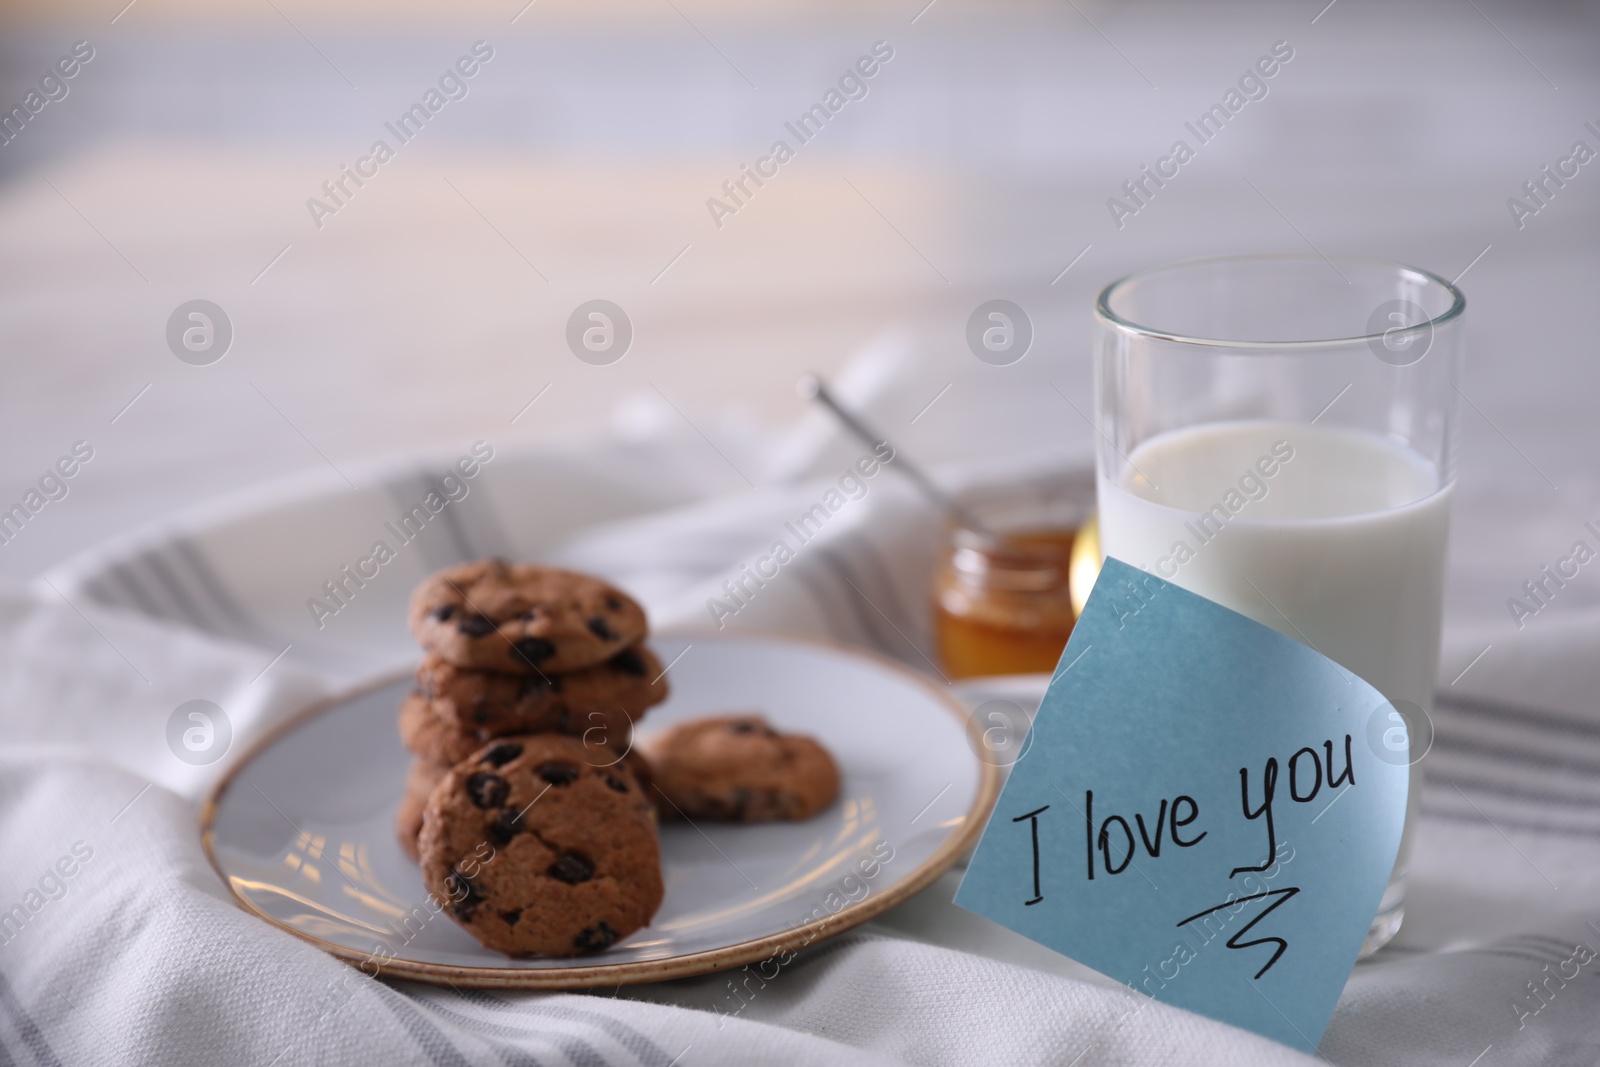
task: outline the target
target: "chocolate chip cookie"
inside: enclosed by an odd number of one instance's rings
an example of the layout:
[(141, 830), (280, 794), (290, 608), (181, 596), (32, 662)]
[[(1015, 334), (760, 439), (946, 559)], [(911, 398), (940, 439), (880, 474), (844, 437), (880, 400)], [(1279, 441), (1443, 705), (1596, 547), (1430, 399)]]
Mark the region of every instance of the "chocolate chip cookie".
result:
[[(405, 748), (422, 761), (448, 766), (466, 758), (493, 738), (515, 733), (530, 733), (534, 730), (489, 729), (482, 727), (460, 727), (439, 713), (438, 707), (420, 690), (414, 690), (403, 700), (399, 716), (399, 732)], [(590, 753), (586, 762), (592, 765), (608, 764), (631, 745), (631, 720), (620, 710), (597, 709), (581, 716), (569, 716), (570, 730), (555, 727), (569, 725), (559, 719), (539, 729), (539, 733), (568, 733), (578, 736)]]
[(839, 792), (839, 771), (826, 749), (810, 737), (778, 733), (758, 714), (704, 718), (679, 724), (649, 745), (647, 751), (653, 770), (655, 788), (666, 798), (662, 813), (737, 822), (753, 822), (807, 819), (832, 803)]
[(419, 861), (419, 854), (417, 850), (417, 838), (420, 831), (427, 795), (414, 793), (407, 791), (396, 811), (394, 823), (396, 838), (402, 850), (415, 862)]
[(516, 957), (535, 953), (568, 957), (606, 949), (649, 923), (662, 900), (663, 886), (652, 805), (631, 772), (621, 765), (602, 768), (587, 765), (585, 747), (577, 739), (549, 734), (508, 737), (492, 742), (449, 771), (430, 794), (418, 843), (424, 883), (446, 912), (484, 945)]
[(649, 708), (667, 699), (668, 686), (660, 661), (643, 645), (625, 649), (598, 665), (562, 674), (510, 674), (458, 667), (437, 655), (426, 656), (416, 673), (416, 685), (426, 693), (438, 715), (461, 731), (487, 731), (486, 737), (514, 733), (554, 732), (577, 735), (627, 737), (627, 725), (638, 720)]
[[(395, 819), (395, 832), (402, 849), (414, 862), (420, 862), (418, 843), (424, 811), (429, 797), (437, 784), (452, 768), (452, 764), (438, 764), (419, 757), (413, 761), (407, 777), (406, 792), (397, 808)], [(662, 809), (673, 812), (653, 785), (653, 772), (647, 759), (635, 748), (619, 756), (610, 750), (598, 753), (591, 748), (592, 766), (607, 769), (620, 766), (630, 772), (652, 806), (651, 815), (653, 821), (660, 821)]]
[(628, 596), (599, 578), (549, 567), (490, 559), (443, 569), (422, 582), (412, 594), (409, 618), (412, 632), (425, 649), (458, 666), (525, 674), (558, 674), (599, 664), (643, 639), (648, 627), (642, 608)]
[(403, 851), (414, 861), (418, 861), (417, 840), (421, 828), (423, 812), (428, 798), (437, 782), (450, 770), (450, 764), (439, 765), (417, 758), (412, 764), (407, 776), (406, 791), (397, 809), (394, 824), (397, 839)]

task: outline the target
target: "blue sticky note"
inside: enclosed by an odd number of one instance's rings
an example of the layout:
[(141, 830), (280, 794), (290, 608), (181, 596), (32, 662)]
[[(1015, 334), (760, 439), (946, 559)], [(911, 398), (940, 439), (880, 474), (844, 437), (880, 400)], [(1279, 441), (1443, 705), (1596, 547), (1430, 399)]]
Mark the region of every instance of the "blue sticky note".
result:
[(1330, 1019), (1387, 884), (1401, 842), (1410, 764), (1403, 722), (1376, 689), (1311, 648), (1218, 604), (1108, 557), (955, 898), (956, 903), (1162, 1001), (1313, 1051)]

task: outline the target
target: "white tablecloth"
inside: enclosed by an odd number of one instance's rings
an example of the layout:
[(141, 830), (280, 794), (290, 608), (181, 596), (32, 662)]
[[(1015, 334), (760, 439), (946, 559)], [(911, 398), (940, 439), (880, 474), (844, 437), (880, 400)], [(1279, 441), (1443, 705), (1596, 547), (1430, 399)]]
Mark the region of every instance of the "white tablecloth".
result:
[[(602, 571), (640, 593), (658, 626), (710, 626), (705, 599), (815, 497), (857, 447), (817, 425), (801, 429), (782, 452), (787, 475), (742, 496), (709, 495), (695, 483), (722, 460), (698, 441), (497, 455), (454, 514), (327, 625), (339, 638), (319, 648), (303, 599), (344, 543), (363, 537), (437, 462), (358, 472), (359, 493), (330, 478), (123, 539), (7, 597), (0, 615), (0, 706), (10, 727), (0, 782), (1, 903), (45, 898), (0, 948), (0, 1040), (18, 1062), (302, 1062), (401, 1061), (543, 1063), (1299, 1063), (1307, 1058), (1265, 1040), (1143, 999), (950, 904), (954, 872), (887, 916), (812, 952), (747, 998), (735, 995), (727, 975), (590, 994), (483, 994), (374, 982), (235, 909), (199, 851), (192, 802), (218, 770), (185, 766), (167, 752), (162, 729), (173, 706), (199, 695), (219, 702), (234, 724), (237, 748), (313, 696), (415, 655), (397, 619), (411, 580), (447, 559), (494, 549)], [(1490, 1049), (1496, 1063), (1539, 1063), (1594, 1052), (1592, 968), (1570, 969), (1578, 945), (1599, 946), (1600, 840), (1600, 718), (1594, 707), (1600, 620), (1576, 617), (1505, 638), (1441, 695), (1406, 925), (1395, 945), (1355, 971), (1321, 1049), (1335, 1063), (1465, 1064)], [(885, 476), (728, 624), (860, 643), (927, 668), (926, 577), (936, 522), (906, 485)], [(894, 395), (859, 383), (896, 380), (893, 347), (870, 354), (846, 380), (846, 393), (876, 418), (891, 417)], [(1011, 477), (1071, 469), (1083, 457), (1066, 452), (1006, 462)], [(1445, 682), (1483, 647), (1479, 633), (1452, 636)], [(951, 463), (939, 472), (950, 485), (995, 479), (994, 469)], [(562, 509), (537, 505), (564, 485)], [(1010, 698), (1026, 700), (1028, 683), (1008, 683)], [(49, 875), (66, 858), (72, 877)]]

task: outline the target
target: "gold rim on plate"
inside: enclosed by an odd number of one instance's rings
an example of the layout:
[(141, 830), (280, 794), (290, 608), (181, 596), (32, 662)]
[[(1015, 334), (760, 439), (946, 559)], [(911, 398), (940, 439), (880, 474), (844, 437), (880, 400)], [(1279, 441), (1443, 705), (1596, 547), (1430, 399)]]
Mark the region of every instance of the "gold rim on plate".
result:
[[(921, 891), (951, 867), (980, 834), (1000, 791), (1000, 769), (972, 753), (980, 772), (976, 796), (962, 823), (928, 859), (883, 892), (846, 905), (835, 913), (779, 933), (715, 949), (651, 960), (545, 968), (467, 966), (378, 957), (308, 934), (265, 913), (238, 892), (216, 856), (213, 825), (222, 799), (235, 777), (277, 741), (328, 710), (408, 676), (408, 669), (318, 701), (293, 715), (252, 744), (207, 793), (199, 812), (202, 849), (238, 905), (244, 910), (375, 977), (399, 978), (441, 985), (513, 989), (574, 989), (637, 984), (697, 976), (767, 959), (833, 938), (879, 915)], [(917, 684), (962, 721), (971, 746), (983, 745), (981, 732), (965, 707), (927, 679), (878, 653), (818, 640), (752, 635), (734, 640), (803, 645), (862, 658)], [(655, 636), (718, 640), (716, 636), (701, 632), (664, 632)]]

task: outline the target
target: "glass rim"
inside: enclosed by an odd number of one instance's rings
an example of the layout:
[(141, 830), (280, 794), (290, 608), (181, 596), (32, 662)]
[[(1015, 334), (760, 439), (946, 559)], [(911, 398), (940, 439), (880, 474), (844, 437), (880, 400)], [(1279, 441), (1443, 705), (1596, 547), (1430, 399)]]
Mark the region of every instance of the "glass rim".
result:
[(1280, 351), (1289, 350), (1303, 351), (1382, 341), (1397, 329), (1359, 334), (1346, 337), (1285, 341), (1253, 341), (1194, 336), (1161, 329), (1132, 321), (1113, 312), (1109, 302), (1114, 292), (1129, 284), (1173, 269), (1248, 263), (1292, 262), (1363, 265), (1381, 267), (1440, 287), (1452, 297), (1450, 306), (1442, 313), (1398, 330), (1406, 335), (1428, 331), (1459, 318), (1465, 310), (1465, 296), (1455, 284), (1430, 271), (1397, 262), (1368, 257), (1307, 255), (1298, 253), (1247, 253), (1176, 261), (1143, 268), (1118, 278), (1104, 287), (1096, 298), (1094, 312), (1097, 320), (1114, 328), (1144, 337), (1199, 346)]

